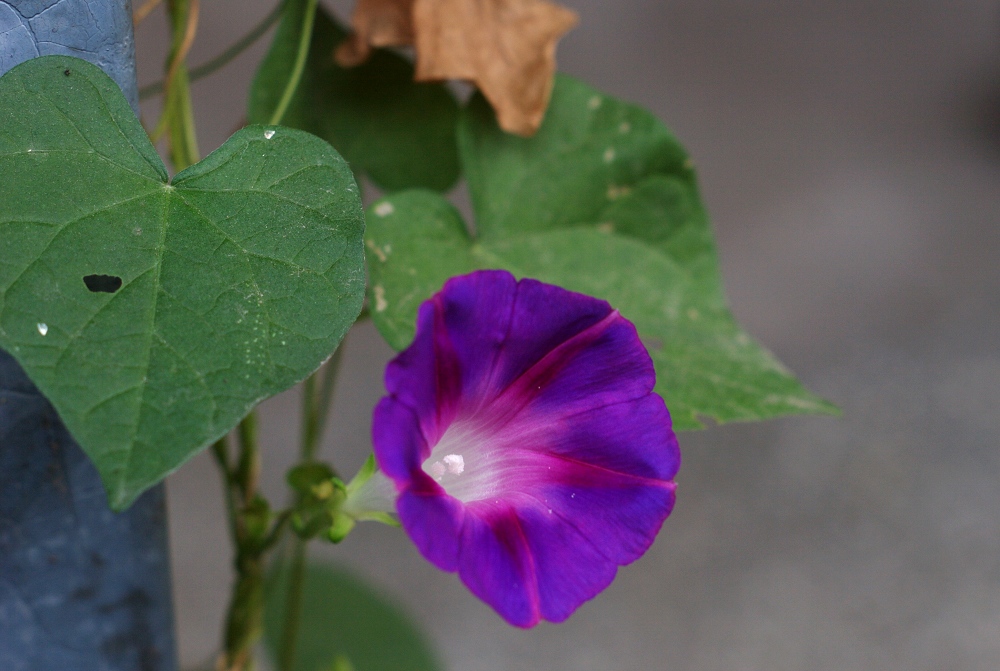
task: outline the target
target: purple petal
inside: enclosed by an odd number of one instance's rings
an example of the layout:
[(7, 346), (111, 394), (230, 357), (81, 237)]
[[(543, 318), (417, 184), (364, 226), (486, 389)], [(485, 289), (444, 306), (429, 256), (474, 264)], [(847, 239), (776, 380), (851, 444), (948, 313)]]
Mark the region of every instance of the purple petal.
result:
[(633, 325), (615, 311), (557, 345), (537, 362), (518, 376), (490, 405), (483, 415), (496, 417), (496, 421), (507, 422), (512, 415), (529, 412), (548, 422), (557, 417), (573, 415), (587, 410), (648, 396), (656, 382), (654, 369)]
[(441, 352), (453, 358), (450, 363), (461, 371), (461, 388), (463, 400), (466, 404), (472, 399), (480, 399), (489, 395), (490, 378), (503, 349), (514, 310), (518, 285), (513, 275), (505, 271), (485, 271), (451, 279), (433, 300), (436, 309), (443, 320), (443, 328), (436, 331), (433, 337), (440, 342), (448, 341), (447, 349), (441, 347)]
[(579, 531), (576, 525), (561, 514), (536, 507), (519, 511), (536, 571), (541, 618), (554, 622), (561, 622), (570, 616), (580, 604), (594, 597), (611, 583), (617, 572), (617, 564), (606, 557), (607, 545), (605, 539), (588, 537)]
[(459, 569), (458, 559), (461, 547), (460, 542), (466, 515), (464, 507), (459, 501), (447, 495), (429, 478), (424, 476), (421, 486), (405, 489), (397, 500), (397, 510), (402, 525), (425, 558), (442, 570), (453, 572)]
[(675, 483), (642, 478), (603, 469), (587, 464), (561, 459), (560, 469), (553, 468), (554, 476), (536, 496), (545, 505), (569, 521), (580, 531), (606, 549), (605, 556), (617, 565), (626, 565), (641, 556), (651, 545), (662, 524), (673, 508), (675, 497)]
[[(680, 464), (680, 450), (673, 431), (664, 431), (664, 427), (670, 427), (670, 418), (663, 400), (653, 393), (643, 397), (625, 402), (614, 403), (577, 413), (558, 414), (554, 412), (546, 415), (535, 406), (529, 406), (518, 418), (517, 425), (543, 427), (535, 434), (540, 443), (532, 449), (569, 457), (577, 461), (612, 471), (660, 481), (669, 481), (676, 475)], [(523, 446), (527, 447), (533, 443), (525, 442)]]
[[(496, 328), (490, 327), (491, 336), (502, 326), (504, 330), (502, 341), (491, 349), (492, 357), (484, 356), (477, 344), (483, 326), (471, 327), (448, 320), (449, 335), (455, 343), (459, 364), (476, 383), (465, 386), (467, 398), (488, 401), (497, 396), (515, 380), (556, 348), (605, 318), (612, 312), (611, 306), (602, 301), (530, 279), (520, 280), (512, 292), (514, 277), (505, 271), (484, 271), (450, 280), (441, 293), (451, 305), (457, 296), (451, 289), (462, 287), (461, 299), (464, 303), (477, 304), (482, 294), (495, 295), (495, 299), (487, 302), (491, 306), (499, 302), (501, 290), (507, 305), (494, 308), (495, 312), (477, 311), (482, 324), (496, 323)], [(469, 291), (473, 286), (480, 291)]]

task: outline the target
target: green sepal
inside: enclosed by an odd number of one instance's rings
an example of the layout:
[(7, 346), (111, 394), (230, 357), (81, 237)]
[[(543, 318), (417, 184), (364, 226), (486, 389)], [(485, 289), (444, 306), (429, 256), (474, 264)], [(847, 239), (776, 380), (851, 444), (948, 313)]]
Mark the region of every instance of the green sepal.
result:
[(289, 472), (289, 481), (295, 483), (293, 486), (300, 495), (291, 517), (292, 530), (299, 536), (306, 539), (314, 538), (322, 534), (329, 535), (331, 529), (338, 526), (339, 510), (348, 496), (344, 483), (338, 478), (327, 474), (332, 473), (330, 468), (322, 464), (311, 463), (298, 466)]
[(394, 528), (401, 528), (401, 523), (396, 515), (382, 511), (370, 511), (353, 515), (353, 519), (360, 521), (369, 521), (378, 522)]
[(362, 466), (357, 473), (346, 486), (346, 491), (349, 498), (352, 493), (357, 492), (363, 485), (367, 483), (377, 470), (377, 465), (374, 454), (370, 454), (366, 459)]
[(321, 462), (310, 462), (297, 465), (287, 472), (286, 481), (295, 492), (301, 495), (309, 495), (313, 493), (313, 488), (322, 483), (331, 480), (334, 476), (334, 472), (330, 466)]
[[(367, 491), (372, 484), (372, 479), (378, 471), (374, 455), (370, 454), (356, 475), (347, 485), (345, 491), (346, 497), (340, 508), (341, 513), (357, 521), (375, 521), (397, 528), (401, 525), (395, 514), (384, 510), (374, 510), (369, 508), (371, 492)], [(379, 504), (388, 505), (388, 501), (378, 501)]]
[(335, 544), (339, 543), (344, 540), (351, 530), (355, 527), (356, 523), (354, 519), (344, 513), (338, 513), (335, 517), (333, 522), (326, 533), (329, 541)]

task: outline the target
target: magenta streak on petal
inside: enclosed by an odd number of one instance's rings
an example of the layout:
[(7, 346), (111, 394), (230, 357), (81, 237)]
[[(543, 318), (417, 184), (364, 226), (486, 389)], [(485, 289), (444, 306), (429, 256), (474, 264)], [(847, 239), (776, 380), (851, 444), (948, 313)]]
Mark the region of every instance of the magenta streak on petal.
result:
[(460, 371), (462, 401), (466, 407), (477, 399), (481, 400), (492, 398), (491, 386), (509, 338), (521, 286), (510, 273), (495, 272), (467, 275), (449, 280), (434, 303), (442, 319), (438, 333), (446, 333), (450, 344), (449, 354)]
[(522, 524), (535, 562), (539, 588), (539, 610), (542, 618), (555, 622), (563, 621), (583, 602), (592, 598), (609, 585), (617, 573), (618, 563), (613, 557), (609, 558), (591, 539), (581, 533), (576, 525), (568, 524), (550, 510), (547, 515), (545, 509), (534, 508), (521, 511)]
[(430, 444), (436, 443), (454, 420), (461, 404), (462, 390), (462, 374), (444, 322), (444, 310), (440, 296), (434, 298), (434, 326), (433, 335), (435, 366), (435, 381), (438, 434), (432, 438), (428, 436)]
[(664, 432), (662, 427), (669, 426), (669, 415), (661, 398), (652, 393), (642, 398), (609, 403), (585, 410), (560, 414), (552, 411), (545, 413), (532, 406), (518, 416), (518, 423), (544, 427), (549, 432), (543, 448), (557, 454), (565, 454), (590, 464), (603, 466), (612, 471), (641, 475), (658, 480), (668, 481), (676, 475), (679, 465), (679, 452), (673, 432)]
[(626, 479), (631, 481), (636, 485), (640, 485), (648, 487), (656, 487), (666, 489), (672, 491), (676, 489), (676, 483), (649, 478), (637, 475), (614, 470), (601, 466), (577, 460), (565, 455), (550, 453), (546, 457), (556, 460), (562, 461), (580, 468), (601, 472), (603, 476), (612, 476)]
[[(677, 465), (675, 439), (662, 428), (669, 425), (669, 416), (660, 397), (649, 396), (576, 412), (566, 417), (541, 413), (519, 412), (499, 429), (493, 424), (484, 425), (476, 418), (456, 420), (423, 462), (423, 469), (440, 483), (449, 494), (467, 503), (508, 491), (529, 491), (539, 483), (557, 482), (567, 463), (577, 468), (588, 468), (605, 475), (626, 478), (636, 486), (669, 486)], [(459, 457), (465, 468), (458, 474), (443, 464), (449, 457)]]
[[(531, 623), (527, 626), (534, 626), (540, 620), (538, 580), (534, 557), (515, 510), (512, 506), (509, 516), (521, 553), (524, 559), (524, 581), (532, 616)], [(512, 541), (510, 549), (512, 555), (516, 550)]]
[[(447, 493), (465, 503), (492, 498), (505, 493), (534, 491), (536, 487), (559, 481), (567, 466), (593, 471), (595, 481), (612, 476), (625, 479), (637, 486), (647, 486), (671, 488), (674, 483), (616, 470), (603, 466), (586, 462), (546, 449), (544, 445), (530, 444), (532, 439), (544, 441), (547, 427), (543, 427), (533, 436), (512, 432), (487, 435), (474, 431), (464, 432), (464, 422), (455, 422), (424, 462), (422, 470), (441, 484)], [(466, 468), (459, 474), (445, 472), (435, 477), (430, 468), (451, 455), (461, 455)]]
[(459, 572), (463, 581), (474, 593), (492, 606), (511, 623), (521, 627), (532, 627), (540, 621), (539, 592), (535, 563), (528, 541), (521, 526), (517, 511), (507, 499), (494, 502), (480, 502), (475, 510), (467, 510), (459, 561)]
[[(524, 279), (517, 283), (503, 340), (498, 349), (498, 356), (491, 362), (488, 386), (484, 387), (481, 396), (486, 399), (493, 399), (529, 368), (562, 343), (606, 317), (613, 310), (608, 303), (530, 279)], [(480, 283), (490, 275), (483, 274)], [(473, 366), (479, 365), (474, 361), (468, 361)]]
[[(618, 330), (622, 324), (628, 324), (616, 312), (612, 312), (603, 319), (562, 343), (523, 373), (497, 398), (479, 412), (469, 416), (466, 408), (459, 412), (459, 417), (443, 434), (427, 464), (441, 469), (441, 459), (452, 454), (462, 454), (463, 450), (487, 446), (491, 436), (520, 433), (505, 425), (516, 419), (538, 394), (578, 358), (581, 352), (592, 346), (613, 328)], [(572, 404), (566, 404), (562, 411), (569, 410), (576, 414), (586, 411), (589, 405), (609, 403), (608, 398), (614, 398), (619, 402), (631, 400), (636, 394), (649, 393), (645, 381), (640, 381), (638, 388), (626, 389), (627, 394), (595, 395)], [(540, 422), (550, 425), (555, 418), (550, 414), (538, 417)], [(443, 343), (435, 352), (447, 352), (447, 339), (443, 337), (437, 340)], [(442, 354), (442, 360), (450, 360), (449, 354)]]
[(620, 317), (617, 311), (613, 311), (605, 318), (560, 344), (517, 378), (492, 402), (487, 412), (489, 419), (489, 430), (498, 431), (523, 408), (549, 383), (584, 349), (595, 341)]

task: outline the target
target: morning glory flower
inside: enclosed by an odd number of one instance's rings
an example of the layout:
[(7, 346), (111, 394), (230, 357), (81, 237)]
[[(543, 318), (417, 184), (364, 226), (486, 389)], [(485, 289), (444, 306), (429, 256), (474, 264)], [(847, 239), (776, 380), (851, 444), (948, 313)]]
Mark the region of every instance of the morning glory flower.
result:
[(481, 271), (449, 280), (442, 290), (420, 306), (415, 341), (388, 365), (384, 379), (389, 394), (375, 408), (373, 428), (374, 451), (379, 467), (395, 487), (398, 519), (419, 550), (435, 566), (458, 574), (468, 588), (514, 626), (531, 627), (543, 619), (559, 623), (610, 584), (618, 567), (634, 561), (648, 549), (673, 506), (680, 455), (670, 416), (661, 398), (653, 392), (655, 369), (633, 326), (606, 302), (529, 279), (518, 281), (506, 271)]

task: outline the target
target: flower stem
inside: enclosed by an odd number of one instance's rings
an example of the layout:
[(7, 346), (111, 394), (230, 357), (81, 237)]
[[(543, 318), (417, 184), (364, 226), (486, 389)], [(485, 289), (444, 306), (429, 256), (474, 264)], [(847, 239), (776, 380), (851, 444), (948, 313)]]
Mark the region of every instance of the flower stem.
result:
[(305, 10), (296, 58), (292, 70), (281, 98), (269, 122), (272, 125), (280, 124), (291, 102), (303, 74), (310, 47), (317, 4), (319, 0), (294, 0), (286, 4), (288, 8), (294, 7), (294, 2), (305, 2)]

